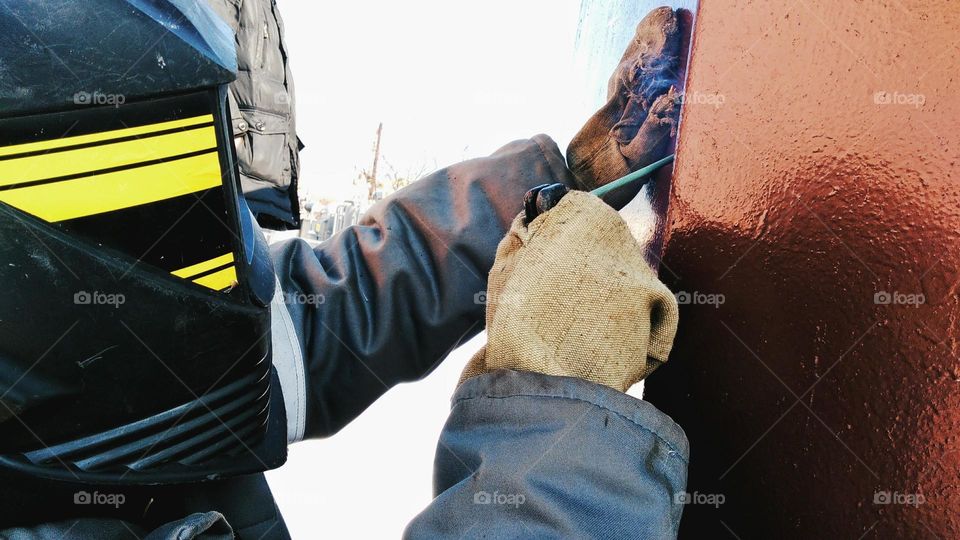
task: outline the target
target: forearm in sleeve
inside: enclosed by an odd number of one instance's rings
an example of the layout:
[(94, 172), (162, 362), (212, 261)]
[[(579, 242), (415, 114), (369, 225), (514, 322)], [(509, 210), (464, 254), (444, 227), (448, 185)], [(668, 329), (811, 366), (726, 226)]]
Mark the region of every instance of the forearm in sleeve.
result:
[(406, 538), (622, 538), (663, 539), (676, 537), (684, 500), (689, 454), (687, 439), (678, 425), (652, 405), (602, 385), (580, 379), (506, 370), (500, 370), (470, 378), (457, 389), (450, 416), (439, 440), (435, 462), (433, 502), (407, 526)]
[(486, 289), (487, 274), (494, 260), (497, 245), (521, 209), (524, 192), (538, 184), (560, 182), (573, 186), (573, 180), (555, 143), (543, 135), (509, 144), (488, 157), (464, 162), (433, 173), (375, 204), (354, 227), (349, 227), (314, 249), (298, 238), (271, 247), (284, 303), (305, 364), (302, 392), (284, 385), (284, 394), (303, 394), (307, 438), (335, 433), (396, 383), (423, 378), (453, 349), (483, 329), (484, 305), (474, 299)]

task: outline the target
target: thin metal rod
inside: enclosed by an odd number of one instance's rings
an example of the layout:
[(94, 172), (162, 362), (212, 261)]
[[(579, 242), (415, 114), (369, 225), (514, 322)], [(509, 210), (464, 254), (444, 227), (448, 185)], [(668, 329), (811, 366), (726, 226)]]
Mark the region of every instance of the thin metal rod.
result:
[(675, 155), (674, 153), (655, 162), (614, 181), (594, 189), (590, 193), (598, 197), (602, 197), (611, 191), (628, 184), (632, 183), (649, 175), (659, 169), (663, 166), (674, 161)]

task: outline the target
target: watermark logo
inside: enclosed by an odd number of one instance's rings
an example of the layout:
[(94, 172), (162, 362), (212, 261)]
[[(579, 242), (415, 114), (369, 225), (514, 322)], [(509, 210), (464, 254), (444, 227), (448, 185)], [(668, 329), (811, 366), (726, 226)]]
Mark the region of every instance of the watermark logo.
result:
[(118, 508), (125, 503), (125, 495), (120, 493), (103, 493), (96, 491), (91, 493), (86, 491), (79, 491), (74, 493), (74, 504), (79, 505), (99, 505), (112, 506)]
[(691, 493), (683, 491), (674, 494), (674, 503), (686, 505), (690, 504), (714, 506), (716, 508), (725, 503), (725, 494), (701, 493), (696, 491)]
[(79, 305), (106, 305), (116, 308), (125, 303), (125, 295), (118, 293), (106, 293), (98, 291), (89, 292), (81, 290), (77, 292), (73, 295), (74, 304)]
[(916, 508), (920, 505), (925, 503), (925, 496), (921, 493), (902, 493), (895, 491), (878, 491), (874, 493), (873, 503), (879, 505), (891, 505), (891, 504), (912, 506)]
[(912, 106), (916, 108), (922, 107), (925, 103), (926, 98), (924, 94), (914, 93), (901, 93), (896, 91), (890, 92), (881, 90), (874, 93), (873, 98), (874, 103), (878, 105), (899, 105)]
[(697, 291), (687, 292), (689, 291), (680, 291), (674, 294), (678, 305), (711, 305), (716, 308), (725, 303), (725, 295), (718, 293), (714, 293), (710, 294)]
[(512, 506), (516, 508), (525, 503), (525, 495), (517, 493), (502, 493), (495, 491), (492, 493), (482, 490), (474, 493), (474, 503), (482, 505), (499, 505)]
[(713, 106), (715, 109), (721, 107), (725, 102), (725, 96), (720, 93), (711, 93), (696, 91), (692, 92), (686, 93), (683, 96), (682, 101), (684, 105), (692, 104), (693, 105), (704, 105)]
[(283, 296), (283, 302), (288, 305), (303, 305), (318, 306), (325, 303), (325, 295), (318, 293), (305, 293), (297, 291), (295, 292), (285, 292)]
[(84, 91), (76, 92), (73, 96), (73, 103), (76, 105), (90, 105), (94, 106), (105, 105), (110, 105), (117, 107), (125, 103), (125, 95), (121, 94), (115, 94), (103, 93), (98, 90), (91, 93)]
[(897, 291), (890, 292), (886, 291), (879, 291), (874, 294), (874, 303), (878, 305), (903, 305), (912, 306), (916, 308), (925, 303), (925, 295), (921, 293), (904, 293)]
[(486, 291), (480, 291), (474, 295), (474, 303), (480, 305), (490, 305), (494, 304), (503, 305), (517, 305), (524, 300), (520, 295), (512, 294), (495, 294), (491, 295)]

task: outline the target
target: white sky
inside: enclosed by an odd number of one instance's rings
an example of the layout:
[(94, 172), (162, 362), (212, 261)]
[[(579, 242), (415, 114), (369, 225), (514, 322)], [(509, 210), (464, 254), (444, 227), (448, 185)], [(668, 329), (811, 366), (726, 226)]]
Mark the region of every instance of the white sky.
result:
[(550, 0), (465, 2), (430, 0), (394, 2), (384, 1), (341, 1), (335, 2), (280, 0), (296, 88), (298, 131), (307, 148), (302, 152), (304, 193), (342, 199), (359, 170), (370, 165), (375, 131), (379, 122), (384, 122), (382, 154), (400, 172), (427, 166), (428, 171), (467, 158), (489, 154), (507, 142), (541, 132), (550, 133), (564, 148), (591, 108), (575, 83), (570, 69), (580, 0)]
[[(376, 124), (384, 121), (383, 156), (400, 171), (428, 166), (429, 171), (463, 159), (485, 155), (511, 140), (543, 132), (555, 137), (562, 149), (598, 104), (595, 97), (605, 90), (606, 77), (586, 83), (576, 70), (574, 51), (580, 0), (491, 0), (475, 2), (429, 0), (396, 2), (279, 0), (296, 87), (298, 131), (307, 148), (301, 153), (303, 193), (344, 199), (358, 170), (369, 165)], [(449, 410), (449, 399), (464, 363), (483, 341), (482, 336), (456, 352), (426, 380), (394, 389), (334, 438), (293, 445), (288, 465), (267, 475), (294, 538), (394, 538), (431, 499), (433, 457), (438, 436)]]

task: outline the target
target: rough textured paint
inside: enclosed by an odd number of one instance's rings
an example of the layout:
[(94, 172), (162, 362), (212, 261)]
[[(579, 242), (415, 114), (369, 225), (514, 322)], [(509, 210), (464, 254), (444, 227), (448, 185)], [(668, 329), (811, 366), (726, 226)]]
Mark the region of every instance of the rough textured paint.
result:
[(647, 397), (683, 425), (693, 445), (689, 492), (724, 494), (723, 505), (687, 504), (681, 528), (681, 537), (884, 538), (960, 538), (960, 364), (958, 360), (960, 259), (960, 33), (960, 8), (946, 1), (838, 2), (834, 0), (702, 2), (697, 15), (671, 198), (662, 277), (674, 291), (688, 291), (692, 302), (681, 306), (681, 327), (670, 362), (647, 382)]

